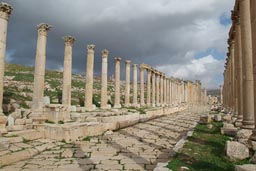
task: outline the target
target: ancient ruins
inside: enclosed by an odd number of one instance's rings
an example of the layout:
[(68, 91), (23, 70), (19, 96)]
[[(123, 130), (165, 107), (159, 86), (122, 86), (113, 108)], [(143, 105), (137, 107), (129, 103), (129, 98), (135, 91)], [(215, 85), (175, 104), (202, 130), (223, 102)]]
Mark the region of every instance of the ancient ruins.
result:
[[(99, 91), (100, 95), (100, 106), (96, 106), (93, 98), (95, 94), (95, 75), (94, 70), (95, 52), (98, 46), (90, 43), (86, 48), (87, 52), (85, 74), (82, 78), (85, 84), (83, 89), (84, 101), (79, 105), (72, 105), (72, 58), (73, 48), (76, 44), (76, 38), (69, 35), (64, 36), (64, 54), (61, 104), (51, 104), (50, 100), (46, 102), (45, 92), (47, 39), (48, 33), (52, 28), (50, 24), (42, 23), (37, 25), (37, 43), (34, 70), (32, 98), (29, 104), (29, 109), (15, 108), (14, 112), (6, 116), (3, 110), (6, 46), (8, 22), (11, 18), (13, 8), (9, 4), (1, 2), (0, 7), (0, 133), (0, 169), (11, 170), (128, 170), (159, 170), (164, 171), (168, 168), (155, 168), (162, 162), (167, 163), (180, 144), (180, 139), (184, 139), (186, 134), (196, 126), (198, 121), (202, 124), (209, 124), (214, 120), (218, 122), (225, 121), (221, 133), (226, 135), (235, 136), (243, 134), (244, 138), (239, 137), (227, 142), (227, 155), (231, 158), (235, 148), (233, 143), (239, 143), (243, 152), (238, 160), (249, 158), (249, 150), (256, 150), (256, 110), (255, 106), (256, 88), (255, 84), (256, 74), (256, 2), (252, 0), (236, 0), (235, 6), (232, 12), (232, 26), (229, 33), (227, 59), (224, 74), (224, 83), (221, 89), (220, 105), (217, 97), (207, 96), (207, 90), (203, 88), (199, 80), (193, 81), (170, 77), (166, 74), (145, 63), (137, 64), (130, 60), (124, 60), (120, 57), (113, 57), (106, 48), (101, 51), (101, 70)], [(109, 78), (110, 73), (108, 64), (110, 60), (115, 61), (115, 68), (114, 79)], [(109, 86), (112, 79), (114, 85), (114, 93), (113, 103), (110, 103)], [(221, 111), (218, 115), (207, 114), (210, 104), (216, 104), (212, 107), (213, 111)], [(121, 74), (124, 69), (125, 80), (121, 80)], [(122, 63), (126, 65), (123, 69)], [(24, 166), (24, 159), (27, 163)]]

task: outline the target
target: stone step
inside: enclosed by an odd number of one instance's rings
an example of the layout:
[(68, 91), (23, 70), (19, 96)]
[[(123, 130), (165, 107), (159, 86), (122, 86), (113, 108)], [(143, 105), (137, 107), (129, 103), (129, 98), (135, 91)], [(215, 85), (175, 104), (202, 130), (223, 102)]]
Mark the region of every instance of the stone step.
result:
[(24, 139), (31, 140), (35, 140), (39, 139), (44, 138), (44, 133), (42, 132), (40, 132), (34, 129), (28, 129), (30, 130), (26, 130), (18, 131), (10, 132), (4, 136), (6, 137), (10, 137), (8, 138), (13, 137), (11, 138), (16, 137), (22, 137)]

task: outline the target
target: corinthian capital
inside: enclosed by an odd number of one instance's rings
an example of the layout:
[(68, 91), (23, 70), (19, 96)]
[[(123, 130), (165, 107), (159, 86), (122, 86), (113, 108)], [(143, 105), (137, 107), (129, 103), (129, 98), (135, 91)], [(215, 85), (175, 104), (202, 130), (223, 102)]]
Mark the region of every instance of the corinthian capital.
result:
[(64, 36), (63, 38), (65, 42), (65, 45), (68, 46), (73, 46), (74, 43), (76, 39), (73, 37), (69, 35), (68, 36)]
[(38, 34), (43, 36), (47, 36), (47, 32), (53, 27), (51, 25), (44, 23), (39, 23), (41, 24), (37, 25)]
[(107, 57), (109, 53), (109, 51), (105, 49), (103, 49), (101, 53), (102, 55), (102, 57)]
[(6, 3), (2, 2), (0, 2), (0, 18), (2, 18), (6, 20), (8, 20), (10, 16), (13, 9), (12, 6)]
[(87, 50), (89, 51), (90, 50), (94, 51), (95, 49), (95, 45), (91, 44), (89, 45), (87, 45)]

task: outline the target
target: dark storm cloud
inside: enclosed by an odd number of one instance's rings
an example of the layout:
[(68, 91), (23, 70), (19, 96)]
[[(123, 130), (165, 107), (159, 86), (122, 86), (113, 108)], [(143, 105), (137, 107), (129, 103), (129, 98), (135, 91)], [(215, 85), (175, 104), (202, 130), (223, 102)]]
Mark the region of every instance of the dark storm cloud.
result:
[(122, 67), (124, 67), (124, 61), (129, 58), (134, 63), (147, 63), (153, 66), (163, 66), (167, 64), (183, 65), (190, 62), (195, 56), (187, 55), (190, 52), (204, 51), (208, 48), (215, 48), (221, 50), (225, 50), (225, 42), (218, 42), (225, 40), (225, 37), (220, 39), (220, 32), (228, 29), (216, 26), (216, 31), (209, 32), (217, 40), (205, 40), (207, 33), (203, 33), (209, 28), (201, 28), (202, 22), (218, 24), (214, 21), (224, 14), (232, 3), (222, 0), (199, 0), (195, 1), (191, 0), (161, 0), (157, 1), (149, 0), (143, 0), (137, 1), (133, 0), (127, 1), (111, 0), (107, 1), (87, 0), (78, 0), (74, 1), (62, 0), (46, 0), (42, 1), (36, 0), (5, 0), (15, 8), (10, 19), (8, 31), (7, 51), (11, 56), (11, 62), (29, 65), (34, 65), (37, 34), (36, 25), (42, 22), (50, 23), (54, 27), (49, 31), (47, 43), (47, 68), (52, 69), (57, 69), (62, 68), (63, 64), (64, 42), (61, 38), (66, 35), (72, 35), (77, 39), (73, 48), (73, 71), (84, 73), (86, 65), (86, 44), (96, 44), (95, 61), (95, 72), (99, 75), (101, 68), (101, 50), (106, 48), (110, 51), (109, 60), (109, 73), (113, 73), (114, 67), (114, 56), (122, 57)]

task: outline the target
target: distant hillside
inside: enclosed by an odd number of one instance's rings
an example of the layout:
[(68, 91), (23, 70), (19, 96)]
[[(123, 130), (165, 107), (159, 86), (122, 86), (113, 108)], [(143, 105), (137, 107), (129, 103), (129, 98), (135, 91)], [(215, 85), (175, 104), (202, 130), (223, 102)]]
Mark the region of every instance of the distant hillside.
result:
[[(33, 87), (34, 73), (34, 68), (32, 67), (14, 64), (7, 63), (5, 67), (4, 90), (4, 107), (5, 113), (12, 112), (10, 104), (14, 102), (17, 107), (17, 105), (23, 108), (29, 108), (32, 98)], [(52, 103), (61, 103), (62, 89), (62, 83), (63, 73), (58, 71), (51, 71), (47, 70), (45, 77), (45, 84), (44, 95), (50, 97)], [(85, 91), (84, 92), (85, 86), (85, 76), (80, 75), (75, 73), (72, 77), (72, 105), (83, 105), (84, 101)], [(99, 77), (94, 77), (94, 90), (93, 102), (96, 106), (100, 106), (100, 102), (101, 82)], [(108, 88), (109, 102), (111, 105), (114, 98), (114, 81), (109, 80), (108, 84)], [(123, 82), (121, 85), (121, 91), (123, 94), (125, 88)], [(125, 100), (122, 96), (121, 101)]]

